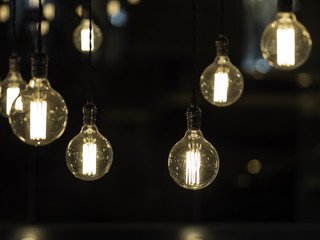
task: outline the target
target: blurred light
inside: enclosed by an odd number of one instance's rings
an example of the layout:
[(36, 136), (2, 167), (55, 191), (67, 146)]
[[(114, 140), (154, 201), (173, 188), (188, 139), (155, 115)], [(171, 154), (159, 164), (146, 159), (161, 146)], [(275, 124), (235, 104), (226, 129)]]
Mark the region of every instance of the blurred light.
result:
[(238, 176), (236, 180), (236, 182), (238, 186), (238, 187), (243, 188), (247, 188), (251, 186), (252, 182), (251, 177), (249, 175), (245, 174), (242, 174)]
[(262, 165), (260, 161), (256, 159), (252, 159), (254, 160), (250, 160), (247, 164), (247, 169), (249, 173), (253, 174), (257, 174), (261, 171)]
[(4, 22), (8, 21), (8, 20), (10, 17), (10, 9), (9, 5), (5, 4), (1, 4), (0, 7), (0, 22)]
[(312, 82), (312, 78), (311, 74), (307, 73), (299, 73), (298, 75), (297, 73), (296, 81), (299, 86), (302, 87), (306, 88), (311, 86)]
[(264, 74), (270, 71), (271, 68), (265, 59), (260, 58), (260, 60), (259, 58), (256, 62), (256, 66), (255, 66), (257, 71), (260, 73)]
[(39, 228), (34, 227), (30, 226), (31, 227), (25, 227), (19, 230), (14, 234), (13, 238), (10, 239), (14, 240), (41, 240), (46, 239), (44, 232)]
[(43, 9), (43, 14), (46, 19), (50, 21), (52, 21), (55, 17), (55, 4), (51, 3), (47, 3), (47, 5), (46, 3)]
[(205, 228), (195, 227), (187, 227), (182, 230), (179, 237), (179, 240), (212, 240), (212, 236), (211, 235)]
[[(50, 30), (50, 26), (49, 21), (45, 20), (41, 21), (41, 35), (45, 35), (48, 34), (49, 30)], [(39, 23), (38, 22), (36, 26), (36, 27), (38, 31), (38, 27)]]
[(118, 0), (111, 0), (107, 2), (106, 8), (106, 12), (109, 17), (111, 17), (119, 13), (120, 11), (121, 4), (120, 3)]
[(9, 0), (2, 0), (2, 2), (6, 2), (7, 3), (11, 1)]
[(138, 4), (142, 1), (140, 0), (128, 0), (128, 3), (134, 5)]
[(127, 18), (127, 15), (125, 11), (121, 10), (116, 14), (111, 16), (110, 21), (113, 26), (119, 27), (123, 26), (126, 22)]
[(255, 71), (255, 67), (254, 67), (255, 65), (253, 60), (251, 59), (245, 59), (247, 60), (243, 60), (242, 63), (242, 67), (244, 71), (250, 74), (251, 74)]
[[(29, 0), (29, 7), (32, 8), (37, 8), (39, 5), (39, 0)], [(41, 0), (42, 5), (44, 2), (44, 0)]]
[(76, 14), (80, 17), (82, 17), (82, 5), (78, 5), (75, 10)]

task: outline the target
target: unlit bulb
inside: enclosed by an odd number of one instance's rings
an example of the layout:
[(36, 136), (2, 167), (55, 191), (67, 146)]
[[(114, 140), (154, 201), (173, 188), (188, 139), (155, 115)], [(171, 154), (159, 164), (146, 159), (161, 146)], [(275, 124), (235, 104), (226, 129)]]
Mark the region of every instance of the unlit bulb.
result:
[(89, 103), (84, 106), (83, 110), (84, 120), (84, 124), (79, 134), (72, 139), (69, 143), (66, 152), (66, 162), (69, 169), (73, 174), (76, 177), (82, 180), (90, 181), (99, 179), (106, 174), (109, 170), (112, 164), (113, 158), (113, 151), (110, 143), (104, 136), (100, 134), (96, 125), (95, 126), (96, 106), (93, 104)]
[(261, 41), (261, 49), (264, 59), (273, 67), (283, 70), (290, 70), (295, 69), (303, 65), (310, 55), (312, 46), (312, 41), (309, 33), (305, 27), (297, 20), (295, 15), (292, 11), (292, 1), (288, 1), (284, 5), (284, 1), (279, 1), (279, 10), (273, 22), (267, 26), (263, 33)]
[[(19, 94), (21, 90), (25, 89), (27, 83), (24, 81), (19, 71), (20, 67), (20, 58), (14, 55), (15, 56), (10, 57), (9, 60), (9, 71), (5, 79), (1, 84), (0, 101), (0, 114), (4, 117), (8, 118), (11, 108), (12, 104)], [(18, 101), (16, 104), (18, 109), (22, 110), (22, 103)]]
[(59, 93), (52, 89), (47, 78), (47, 56), (44, 54), (35, 54), (32, 58), (32, 77), (26, 88), (22, 91), (20, 93), (14, 102), (13, 102), (9, 117), (9, 123), (14, 133), (21, 141), (34, 146), (41, 146), (49, 144), (60, 137), (63, 133), (67, 125), (68, 111), (66, 104), (64, 100)]
[(244, 81), (241, 73), (230, 61), (228, 54), (228, 39), (224, 36), (222, 34), (216, 42), (217, 51), (217, 55), (213, 63), (208, 66), (203, 72), (200, 79), (200, 89), (203, 96), (208, 102), (216, 106), (228, 106), (232, 104), (237, 101), (240, 97), (243, 91)]
[(170, 175), (177, 184), (184, 188), (191, 190), (198, 190), (206, 187), (216, 178), (219, 168), (219, 156), (214, 146), (205, 139), (200, 129), (201, 113), (201, 109), (193, 106), (187, 110), (188, 125), (188, 129), (182, 139), (174, 145), (169, 154), (168, 161), (168, 167)]

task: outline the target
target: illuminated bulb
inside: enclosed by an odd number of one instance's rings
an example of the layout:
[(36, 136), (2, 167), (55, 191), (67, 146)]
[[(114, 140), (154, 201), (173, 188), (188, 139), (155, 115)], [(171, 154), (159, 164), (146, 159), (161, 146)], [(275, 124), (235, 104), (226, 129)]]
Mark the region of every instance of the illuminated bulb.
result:
[(10, 8), (8, 4), (0, 4), (0, 22), (3, 22), (1, 23), (8, 21), (10, 17)]
[(107, 2), (106, 8), (106, 12), (109, 17), (111, 17), (111, 16), (116, 14), (119, 13), (121, 6), (120, 2), (117, 0), (111, 0)]
[[(73, 33), (73, 41), (74, 45), (78, 51), (85, 53), (89, 53), (90, 47), (89, 35), (90, 33), (89, 26), (90, 28), (89, 10), (87, 6), (82, 6), (82, 19), (80, 23), (76, 28)], [(101, 31), (99, 27), (95, 24), (93, 20), (91, 20), (92, 29), (91, 32), (91, 48), (92, 52), (96, 51), (100, 46), (102, 42), (103, 38), (102, 32)]]
[(273, 67), (283, 70), (291, 70), (300, 67), (308, 58), (310, 54), (312, 46), (312, 41), (309, 33), (305, 27), (301, 23), (297, 21), (295, 14), (292, 11), (292, 0), (278, 0), (278, 12), (274, 21), (266, 27), (262, 36), (261, 43), (261, 49), (264, 59)]
[(242, 93), (244, 84), (242, 75), (240, 71), (230, 62), (228, 55), (228, 41), (226, 37), (222, 35), (220, 35), (219, 39), (216, 41), (217, 55), (213, 63), (208, 66), (203, 72), (200, 79), (200, 86), (201, 92), (204, 98), (210, 103), (216, 106), (228, 106), (237, 101), (240, 97)]
[(106, 174), (109, 170), (112, 164), (113, 158), (113, 151), (111, 146), (109, 142), (105, 137), (101, 135), (95, 123), (97, 107), (93, 104), (89, 103), (83, 107), (83, 118), (84, 124), (79, 134), (72, 139), (69, 143), (66, 152), (66, 162), (69, 169), (74, 175), (76, 177), (82, 180), (90, 181), (99, 179)]
[(219, 168), (219, 159), (218, 154), (212, 144), (205, 139), (200, 129), (201, 111), (198, 107), (191, 106), (187, 111), (187, 121), (188, 129), (186, 132), (184, 137), (177, 143), (173, 147), (170, 152), (168, 160), (168, 168), (171, 176), (177, 184), (184, 188), (191, 190), (199, 190), (209, 185), (216, 178)]
[[(19, 68), (20, 70), (20, 58), (14, 55), (9, 58), (9, 72), (6, 77), (4, 81), (1, 83), (0, 102), (0, 114), (4, 117), (8, 118), (11, 108), (12, 104), (19, 94), (21, 90), (25, 88), (27, 83), (24, 81), (22, 77)], [(22, 110), (22, 103), (18, 101), (17, 103), (17, 107), (21, 110)]]
[(43, 9), (43, 14), (46, 19), (50, 21), (52, 21), (55, 17), (55, 4), (53, 3), (46, 3)]
[(13, 103), (9, 117), (9, 122), (14, 133), (21, 141), (34, 146), (41, 146), (49, 144), (60, 137), (63, 133), (66, 127), (68, 115), (68, 110), (65, 102), (59, 93), (52, 89), (47, 78), (47, 69), (48, 59), (46, 54), (35, 54), (32, 58), (32, 77), (26, 88), (21, 92)]

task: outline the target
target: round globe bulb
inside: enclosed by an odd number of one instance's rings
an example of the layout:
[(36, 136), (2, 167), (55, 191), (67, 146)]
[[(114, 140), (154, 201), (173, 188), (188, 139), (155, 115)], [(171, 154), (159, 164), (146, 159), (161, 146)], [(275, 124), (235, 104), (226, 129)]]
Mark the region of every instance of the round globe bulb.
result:
[(188, 116), (188, 129), (182, 139), (174, 145), (169, 154), (168, 161), (168, 167), (170, 175), (179, 186), (191, 190), (197, 190), (202, 189), (209, 185), (217, 176), (219, 168), (219, 156), (214, 146), (205, 139), (200, 129), (200, 118), (198, 110), (192, 109), (193, 113), (190, 114), (190, 107), (187, 112)]
[[(63, 133), (67, 125), (68, 111), (65, 101), (58, 92), (51, 88), (50, 84), (46, 77), (46, 66), (35, 66), (38, 71), (32, 70), (32, 74), (33, 76), (26, 88), (22, 91), (20, 93), (13, 103), (9, 116), (9, 123), (14, 133), (21, 141), (34, 146), (41, 146), (49, 144), (60, 137)], [(45, 73), (38, 72), (40, 67)], [(34, 66), (36, 60), (32, 59)]]
[(284, 70), (292, 70), (297, 68), (304, 64), (308, 58), (310, 54), (312, 46), (312, 41), (309, 33), (305, 27), (301, 23), (297, 21), (295, 14), (292, 12), (279, 12), (276, 16), (275, 20), (270, 24), (266, 28), (263, 33), (261, 41), (261, 48), (262, 54), (265, 60), (272, 66), (279, 69)]
[(6, 77), (2, 83), (1, 81), (0, 104), (0, 115), (6, 118), (8, 117), (11, 109), (12, 104), (19, 94), (25, 88), (27, 84), (23, 79), (19, 70), (20, 60), (20, 58), (16, 56), (13, 56), (9, 58), (9, 71)]
[[(69, 169), (73, 174), (76, 177), (82, 180), (89, 181), (96, 180), (100, 178), (106, 174), (109, 170), (112, 164), (113, 158), (113, 151), (111, 145), (107, 139), (102, 135), (100, 133), (95, 123), (95, 117), (88, 117), (84, 116), (84, 124), (79, 134), (72, 139), (69, 143), (66, 152), (66, 162)], [(92, 107), (89, 106), (92, 109), (85, 113), (86, 110), (84, 110), (84, 114), (95, 115), (95, 106), (90, 104)], [(88, 107), (88, 105), (84, 106)]]
[[(73, 41), (75, 48), (79, 51), (83, 53), (89, 53), (90, 48), (90, 44), (89, 37), (90, 32), (89, 28), (90, 24), (90, 20), (87, 18), (83, 18), (80, 23), (76, 28), (73, 33)], [(91, 42), (91, 51), (94, 52), (98, 50), (102, 42), (103, 38), (103, 36), (100, 28), (95, 24), (93, 20), (92, 19)]]

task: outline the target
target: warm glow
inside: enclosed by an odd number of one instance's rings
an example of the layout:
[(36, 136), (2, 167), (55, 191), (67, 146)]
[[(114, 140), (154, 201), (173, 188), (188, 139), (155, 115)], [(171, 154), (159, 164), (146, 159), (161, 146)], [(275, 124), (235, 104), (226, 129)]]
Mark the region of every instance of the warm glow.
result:
[(83, 144), (83, 168), (82, 173), (86, 175), (95, 175), (96, 173), (96, 144), (91, 142)]
[(82, 16), (82, 5), (78, 5), (75, 10), (76, 14), (80, 17)]
[[(29, 0), (29, 6), (32, 8), (37, 8), (39, 5), (39, 0)], [(42, 5), (44, 1), (45, 0), (41, 0)]]
[(278, 65), (283, 66), (293, 66), (295, 63), (295, 33), (293, 28), (292, 27), (288, 27), (288, 28), (277, 29), (277, 61)]
[[(6, 107), (6, 111), (7, 115), (9, 115), (12, 105), (15, 99), (16, 99), (20, 92), (20, 89), (18, 88), (8, 88), (7, 91), (7, 96), (6, 103), (7, 103)], [(16, 104), (15, 106), (20, 108), (17, 108), (17, 110), (22, 110), (22, 108), (21, 97), (20, 100), (21, 105), (16, 102)]]
[[(45, 35), (48, 34), (49, 30), (50, 30), (50, 26), (49, 21), (44, 20), (42, 21), (41, 22), (41, 35)], [(39, 24), (38, 22), (37, 25), (37, 29), (38, 31)]]
[(128, 0), (128, 3), (133, 5), (138, 4), (139, 4), (141, 0)]
[(262, 165), (260, 161), (256, 159), (252, 159), (254, 160), (250, 160), (247, 164), (247, 169), (249, 173), (253, 174), (257, 174), (261, 171)]
[(30, 139), (35, 140), (46, 139), (46, 134), (47, 114), (47, 102), (42, 100), (36, 100), (30, 102)]
[(186, 152), (186, 184), (191, 185), (198, 185), (200, 181), (200, 166), (201, 158), (200, 153), (198, 149), (193, 149), (193, 150)]
[(9, 5), (5, 4), (0, 4), (0, 22), (4, 22), (8, 21), (8, 20), (10, 16), (10, 9)]
[[(89, 41), (89, 36), (90, 32), (89, 28), (85, 29), (82, 29), (81, 32), (81, 50), (84, 51), (88, 51), (90, 50)], [(94, 48), (94, 37), (93, 30), (91, 30), (91, 50), (95, 49)]]
[(52, 21), (54, 19), (55, 15), (55, 4), (51, 3), (47, 3), (47, 5), (46, 3), (43, 9), (43, 14), (46, 19), (50, 21)]
[(228, 74), (223, 72), (216, 72), (214, 76), (214, 102), (227, 102), (227, 96), (228, 92), (229, 82)]
[(120, 6), (121, 8), (120, 2), (117, 0), (111, 0), (107, 2), (106, 8), (106, 12), (108, 16), (112, 16), (116, 14), (120, 11)]

